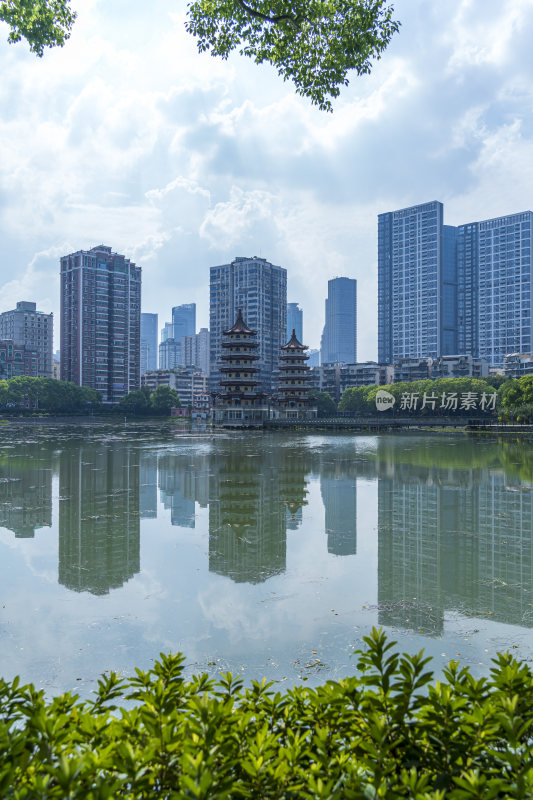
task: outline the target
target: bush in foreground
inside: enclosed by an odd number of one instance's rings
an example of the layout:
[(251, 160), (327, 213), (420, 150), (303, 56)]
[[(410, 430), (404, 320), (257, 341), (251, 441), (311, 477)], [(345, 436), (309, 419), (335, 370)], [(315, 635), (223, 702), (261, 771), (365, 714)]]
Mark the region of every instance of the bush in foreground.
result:
[(475, 679), (468, 670), (451, 661), (445, 672), (445, 680), (434, 682), (423, 655), (397, 655), (381, 630), (365, 638), (368, 650), (358, 653), (358, 675), (313, 689), (298, 687), (281, 694), (265, 681), (243, 688), (241, 679), (227, 674), (215, 681), (203, 674), (187, 682), (182, 678), (183, 656), (161, 656), (152, 669), (123, 681), (115, 673), (102, 678), (94, 700), (82, 702), (69, 692), (47, 703), (42, 692), (18, 683), (0, 683), (0, 796), (11, 798), (260, 798), (404, 798), (423, 799), (524, 798), (533, 796), (533, 758), (531, 749), (533, 716), (533, 676), (529, 667), (507, 654), (498, 655), (489, 678)]

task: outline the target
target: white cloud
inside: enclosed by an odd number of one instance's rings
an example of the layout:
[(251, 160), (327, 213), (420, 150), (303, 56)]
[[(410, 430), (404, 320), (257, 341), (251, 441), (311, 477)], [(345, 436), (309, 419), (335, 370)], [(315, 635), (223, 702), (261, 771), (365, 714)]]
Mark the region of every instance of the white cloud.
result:
[(231, 250), (239, 247), (239, 243), (248, 236), (251, 228), (258, 222), (270, 221), (275, 224), (276, 217), (273, 213), (273, 209), (276, 203), (276, 198), (267, 192), (259, 191), (244, 192), (237, 187), (231, 186), (229, 200), (215, 204), (213, 209), (208, 211), (200, 227), (200, 235), (208, 240), (211, 246)]
[(489, 65), (504, 66), (515, 38), (533, 11), (532, 0), (506, 0), (505, 4), (496, 0), (484, 0), (483, 5), (477, 0), (462, 0), (458, 5), (448, 30), (444, 36), (444, 40), (452, 44), (452, 52), (448, 62), (448, 68), (452, 73), (463, 72), (467, 67)]
[(397, 0), (396, 12), (403, 26), (369, 77), (353, 78), (329, 116), (318, 111), (276, 76), (273, 69), (236, 56), (225, 62), (197, 52), (173, 0), (162, 0), (124, 15), (123, 7), (94, 0), (77, 4), (79, 15), (70, 43), (38, 60), (27, 52), (27, 46), (0, 44), (0, 235), (3, 245), (0, 303), (10, 305), (18, 299), (35, 299), (44, 310), (59, 311), (58, 254), (104, 242), (135, 259), (144, 269), (143, 306), (165, 320), (176, 303), (197, 301), (199, 325), (207, 324), (209, 266), (242, 255), (260, 254), (288, 268), (289, 298), (301, 302), (310, 346), (318, 346), (328, 279), (342, 273), (359, 279), (360, 359), (376, 356), (376, 214), (433, 198), (445, 201), (447, 222), (460, 222), (530, 207), (533, 122), (531, 98), (533, 71), (528, 54), (533, 24), (533, 0), (452, 0), (445, 8), (418, 0)]

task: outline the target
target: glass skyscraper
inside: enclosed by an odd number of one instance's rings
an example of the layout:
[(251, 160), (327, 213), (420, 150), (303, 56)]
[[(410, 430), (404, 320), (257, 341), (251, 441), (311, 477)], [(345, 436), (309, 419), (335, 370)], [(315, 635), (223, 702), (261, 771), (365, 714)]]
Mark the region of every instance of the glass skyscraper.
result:
[(141, 375), (148, 371), (157, 370), (158, 336), (158, 315), (151, 313), (141, 313), (141, 342), (140, 365), (140, 371)]
[(210, 365), (211, 387), (216, 390), (221, 376), (218, 370), (222, 336), (222, 331), (233, 327), (240, 307), (247, 326), (258, 332), (260, 378), (262, 391), (270, 393), (275, 387), (274, 372), (277, 368), (280, 348), (286, 341), (287, 289), (287, 269), (274, 265), (262, 258), (254, 257), (237, 257), (229, 264), (212, 267), (210, 271)]
[(443, 225), (443, 205), (437, 201), (379, 215), (378, 220), (378, 360), (389, 364), (400, 358), (438, 357), (442, 355), (464, 354), (486, 359), (491, 365), (502, 367), (504, 355), (515, 352), (531, 352), (533, 331), (531, 304), (532, 261), (531, 257), (532, 215), (530, 211), (454, 227)]
[(344, 277), (340, 277), (328, 281), (328, 297), (325, 302), (325, 325), (323, 331), (321, 343), (321, 364), (340, 362), (349, 363), (355, 363), (357, 359), (357, 280)]
[(177, 342), (181, 342), (181, 339), (186, 336), (193, 336), (196, 332), (196, 303), (187, 303), (172, 308), (173, 337)]
[(298, 342), (303, 343), (303, 310), (299, 307), (299, 303), (287, 303), (287, 318), (286, 339), (287, 341), (291, 340), (293, 328), (295, 331)]

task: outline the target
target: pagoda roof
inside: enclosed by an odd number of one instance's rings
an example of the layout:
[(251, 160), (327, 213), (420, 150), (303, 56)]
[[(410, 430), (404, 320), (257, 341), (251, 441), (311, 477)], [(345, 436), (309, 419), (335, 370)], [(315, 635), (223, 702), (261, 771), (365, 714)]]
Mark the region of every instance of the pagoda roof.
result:
[(229, 329), (222, 331), (223, 335), (229, 335), (233, 333), (243, 333), (251, 335), (256, 335), (257, 331), (250, 329), (246, 324), (243, 318), (242, 314), (242, 310), (243, 309), (239, 308), (237, 317), (235, 322), (233, 326)]
[(304, 351), (308, 349), (308, 346), (302, 345), (298, 340), (296, 336), (295, 330), (293, 327), (291, 338), (285, 345), (281, 346), (281, 350), (288, 351)]

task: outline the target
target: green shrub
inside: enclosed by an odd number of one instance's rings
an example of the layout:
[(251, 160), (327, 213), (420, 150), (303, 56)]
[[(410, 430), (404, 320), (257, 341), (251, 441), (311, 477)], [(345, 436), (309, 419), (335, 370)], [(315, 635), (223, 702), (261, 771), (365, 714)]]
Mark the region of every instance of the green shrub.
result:
[(204, 674), (184, 681), (182, 655), (162, 655), (152, 669), (125, 680), (114, 674), (101, 678), (95, 699), (83, 702), (68, 692), (47, 703), (42, 692), (15, 682), (0, 682), (0, 796), (4, 798), (80, 798), (92, 800), (111, 798), (334, 798), (344, 799), (403, 798), (422, 800), (533, 797), (533, 760), (531, 748), (533, 717), (533, 676), (530, 668), (507, 654), (498, 655), (489, 678), (475, 679), (468, 670), (451, 661), (442, 680), (434, 682), (422, 653), (414, 656), (397, 654), (383, 632), (374, 630), (365, 640), (368, 649), (358, 653), (358, 675), (312, 688), (297, 687), (281, 694), (265, 681), (243, 688), (242, 680), (227, 673), (216, 682)]

